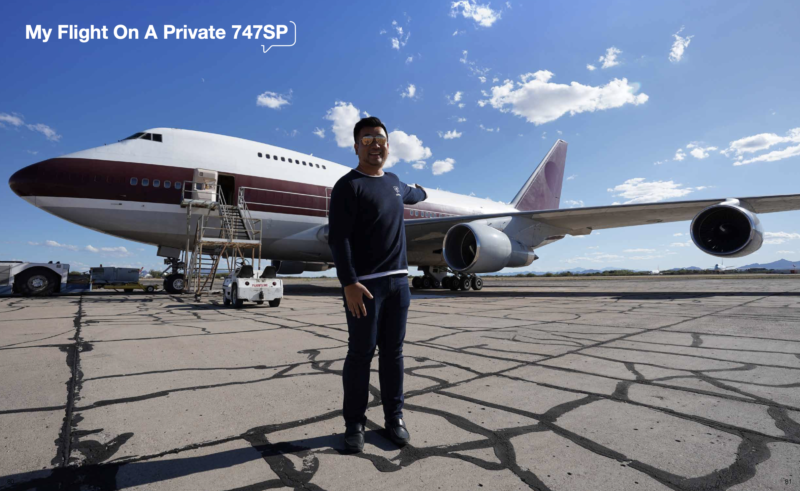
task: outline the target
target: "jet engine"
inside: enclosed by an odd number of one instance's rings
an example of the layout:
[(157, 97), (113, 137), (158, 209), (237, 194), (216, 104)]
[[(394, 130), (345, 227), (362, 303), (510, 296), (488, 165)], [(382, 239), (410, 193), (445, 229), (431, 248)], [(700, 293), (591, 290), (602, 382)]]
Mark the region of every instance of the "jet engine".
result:
[(276, 268), (277, 274), (288, 275), (300, 274), (306, 271), (311, 271), (315, 272), (322, 271), (327, 271), (332, 265), (328, 263), (321, 263), (297, 261), (276, 261), (271, 261), (271, 265)]
[(511, 238), (504, 233), (482, 223), (465, 223), (453, 226), (447, 233), (444, 240), (443, 253), (445, 261), (452, 270), (463, 273), (479, 273), (496, 272), (505, 267), (521, 267), (530, 265), (536, 258), (532, 249)]
[(699, 213), (693, 220), (690, 227), (691, 237), (696, 246), (704, 252), (717, 257), (740, 257), (755, 253), (763, 244), (763, 229), (758, 218), (754, 213), (739, 206), (738, 203), (724, 203), (707, 208)]

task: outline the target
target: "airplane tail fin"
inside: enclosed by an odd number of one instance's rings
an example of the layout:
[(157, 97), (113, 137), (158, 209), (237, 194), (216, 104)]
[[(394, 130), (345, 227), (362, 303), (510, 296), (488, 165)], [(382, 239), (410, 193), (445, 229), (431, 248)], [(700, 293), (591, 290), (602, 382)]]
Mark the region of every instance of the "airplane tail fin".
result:
[(567, 142), (558, 140), (519, 191), (511, 203), (518, 211), (532, 211), (552, 209), (558, 209), (565, 169), (567, 149)]

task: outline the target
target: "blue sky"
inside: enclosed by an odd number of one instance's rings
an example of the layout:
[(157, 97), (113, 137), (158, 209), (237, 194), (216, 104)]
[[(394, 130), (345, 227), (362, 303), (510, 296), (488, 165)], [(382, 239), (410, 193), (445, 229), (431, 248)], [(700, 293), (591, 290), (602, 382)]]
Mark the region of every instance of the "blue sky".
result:
[[(143, 128), (167, 126), (231, 135), (311, 153), (345, 165), (355, 165), (351, 148), (338, 146), (336, 126), (355, 111), (379, 116), (391, 130), (406, 134), (403, 145), (393, 138), (393, 151), (404, 158), (391, 167), (404, 181), (509, 202), (557, 137), (570, 142), (561, 207), (610, 205), (616, 203), (800, 193), (800, 166), (800, 99), (797, 95), (800, 3), (794, 2), (501, 2), (465, 1), (347, 2), (277, 1), (168, 3), (164, 2), (4, 2), (0, 8), (0, 178), (4, 184), (14, 171), (38, 161), (119, 140)], [(154, 248), (91, 231), (52, 216), (26, 203), (0, 185), (0, 204), (7, 217), (0, 245), (0, 258), (38, 261), (56, 259), (82, 267), (101, 263), (161, 268)], [(710, 267), (720, 261), (687, 245), (688, 222), (603, 231), (581, 239), (568, 238), (536, 252), (541, 258), (528, 270), (616, 267), (648, 269), (690, 266)], [(757, 254), (726, 262), (730, 265), (786, 259), (800, 260), (800, 211), (760, 216), (769, 240)], [(138, 27), (139, 40), (39, 40), (25, 40), (26, 24), (56, 29), (59, 24)], [(233, 24), (282, 24), (297, 23), (297, 44), (262, 53), (262, 40), (233, 39)], [(225, 40), (141, 39), (151, 23), (162, 37), (163, 25), (226, 28)]]

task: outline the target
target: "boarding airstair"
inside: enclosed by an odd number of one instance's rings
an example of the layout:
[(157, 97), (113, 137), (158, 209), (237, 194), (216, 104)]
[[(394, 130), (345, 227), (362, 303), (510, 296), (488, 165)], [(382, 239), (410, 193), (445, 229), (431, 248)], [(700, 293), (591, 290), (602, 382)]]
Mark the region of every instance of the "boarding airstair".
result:
[(248, 264), (261, 270), (261, 219), (253, 219), (240, 191), (238, 205), (226, 204), (223, 190), (216, 186), (216, 182), (193, 182), (184, 182), (184, 198), (181, 205), (187, 209), (187, 240), (185, 256), (191, 258), (187, 261), (186, 276), (186, 291), (191, 291), (198, 300), (204, 293), (212, 292), (218, 271), (230, 271), (241, 265)]

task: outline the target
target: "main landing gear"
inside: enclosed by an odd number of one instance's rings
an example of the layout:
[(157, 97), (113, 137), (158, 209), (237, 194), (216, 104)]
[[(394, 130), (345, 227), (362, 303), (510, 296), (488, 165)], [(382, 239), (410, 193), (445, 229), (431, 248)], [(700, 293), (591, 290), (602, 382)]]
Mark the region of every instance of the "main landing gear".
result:
[[(164, 272), (164, 280), (163, 284), (164, 290), (171, 294), (183, 294), (186, 286), (185, 281), (185, 263), (179, 260), (179, 258), (166, 258), (164, 262), (169, 266)], [(165, 273), (170, 272), (170, 274)]]
[(483, 280), (479, 277), (475, 275), (456, 273), (452, 275), (448, 275), (449, 270), (429, 267), (421, 267), (420, 269), (425, 274), (421, 277), (414, 277), (412, 280), (412, 287), (416, 289), (437, 289), (444, 288), (452, 291), (481, 290), (483, 287)]

